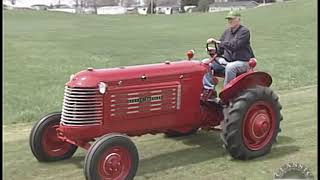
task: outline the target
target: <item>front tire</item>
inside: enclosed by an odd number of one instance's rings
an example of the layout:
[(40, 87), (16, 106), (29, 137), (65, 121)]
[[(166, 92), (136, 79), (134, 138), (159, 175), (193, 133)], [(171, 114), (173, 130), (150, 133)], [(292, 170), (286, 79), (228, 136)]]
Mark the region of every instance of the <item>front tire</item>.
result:
[(58, 128), (60, 122), (61, 112), (57, 112), (55, 113), (51, 113), (40, 119), (33, 127), (30, 134), (29, 140), (29, 144), (32, 152), (38, 161), (42, 162), (46, 162), (62, 160), (70, 158), (77, 150), (77, 146), (60, 140), (57, 135), (56, 128)]
[(108, 134), (97, 140), (90, 148), (84, 162), (84, 173), (87, 180), (102, 180), (106, 179), (119, 180), (132, 180), (137, 172), (139, 162), (139, 158), (137, 149), (133, 142), (126, 136), (118, 134)]
[(233, 158), (243, 160), (255, 158), (266, 154), (270, 152), (272, 145), (276, 138), (280, 129), (280, 122), (282, 118), (280, 111), (282, 108), (278, 100), (278, 96), (268, 87), (257, 86), (254, 88), (246, 89), (237, 97), (231, 100), (228, 107), (224, 110), (224, 123), (221, 136), (224, 143), (224, 146)]

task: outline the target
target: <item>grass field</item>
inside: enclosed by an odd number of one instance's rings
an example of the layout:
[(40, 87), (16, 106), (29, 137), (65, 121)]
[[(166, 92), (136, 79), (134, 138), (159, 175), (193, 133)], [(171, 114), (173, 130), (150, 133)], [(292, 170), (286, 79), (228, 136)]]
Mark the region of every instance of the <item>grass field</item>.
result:
[[(83, 179), (82, 167), (85, 151), (81, 150), (70, 160), (47, 164), (38, 163), (32, 155), (28, 145), (28, 136), (33, 123), (44, 114), (61, 109), (64, 85), (71, 74), (90, 67), (100, 68), (160, 62), (171, 60), (184, 59), (186, 50), (195, 49), (197, 59), (205, 58), (204, 43), (209, 36), (219, 37), (226, 26), (225, 13), (203, 14), (191, 14), (167, 16), (111, 16), (77, 15), (60, 13), (21, 11), (4, 11), (4, 115), (3, 119), (4, 141), (4, 179), (13, 180), (28, 179), (63, 179), (74, 180)], [(310, 167), (313, 173), (317, 175), (317, 140), (317, 107), (316, 83), (317, 79), (317, 31), (316, 0), (295, 0), (242, 12), (243, 23), (251, 29), (252, 43), (258, 62), (258, 69), (269, 72), (273, 78), (272, 88), (280, 95), (284, 118), (279, 142), (273, 149), (272, 154), (247, 162), (232, 160), (223, 148), (217, 132), (202, 132), (188, 138), (166, 139), (159, 135), (154, 136), (148, 135), (133, 139), (137, 144), (141, 160), (137, 179), (199, 179), (235, 180), (240, 179), (258, 180), (263, 179), (272, 179), (273, 174), (282, 164), (292, 161), (298, 161)]]
[[(284, 120), (282, 126), (283, 130), (278, 139), (278, 143), (273, 148), (271, 153), (264, 157), (249, 161), (244, 161), (232, 160), (227, 152), (223, 149), (218, 132), (200, 132), (190, 137), (171, 139), (164, 138), (163, 135), (148, 135), (132, 138), (137, 146), (140, 157), (140, 164), (136, 180), (144, 180), (148, 179), (157, 180), (167, 180), (180, 179), (191, 180), (195, 179), (212, 180), (269, 180), (273, 178), (273, 174), (282, 165), (289, 162), (299, 162), (311, 168), (312, 174), (317, 175), (317, 140), (317, 111), (316, 107), (317, 99), (316, 85), (288, 91), (280, 91), (279, 94), (283, 107), (283, 112)], [(29, 149), (28, 142), (28, 136), (32, 124), (28, 123), (20, 123), (22, 124), (4, 126), (4, 179), (9, 180), (31, 180), (58, 179), (79, 180), (84, 179), (83, 172), (83, 162), (85, 155), (85, 150), (79, 149), (72, 159), (64, 161), (52, 163), (38, 163)]]
[[(192, 14), (168, 16), (96, 16), (76, 15), (60, 13), (15, 11), (4, 11), (4, 76), (5, 80), (4, 87), (4, 123), (9, 124), (21, 122), (34, 122), (37, 118), (45, 113), (61, 109), (64, 85), (71, 74), (90, 67), (100, 68), (160, 62), (167, 60), (184, 59), (186, 50), (194, 48), (197, 53), (196, 58), (205, 58), (205, 42), (209, 36), (219, 37), (227, 25), (224, 17), (227, 13), (201, 14)], [(299, 87), (316, 84), (317, 70), (316, 51), (317, 53), (316, 0), (298, 0), (267, 7), (254, 9), (243, 12), (243, 23), (251, 29), (253, 47), (258, 60), (258, 68), (270, 73), (274, 79), (273, 88), (277, 90)]]

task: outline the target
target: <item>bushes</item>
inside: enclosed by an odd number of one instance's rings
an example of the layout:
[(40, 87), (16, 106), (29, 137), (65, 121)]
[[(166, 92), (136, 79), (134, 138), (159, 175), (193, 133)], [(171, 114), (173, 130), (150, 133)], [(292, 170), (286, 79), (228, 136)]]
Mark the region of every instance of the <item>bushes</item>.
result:
[(205, 12), (209, 10), (209, 5), (215, 2), (213, 1), (215, 0), (199, 0), (197, 10), (201, 12)]

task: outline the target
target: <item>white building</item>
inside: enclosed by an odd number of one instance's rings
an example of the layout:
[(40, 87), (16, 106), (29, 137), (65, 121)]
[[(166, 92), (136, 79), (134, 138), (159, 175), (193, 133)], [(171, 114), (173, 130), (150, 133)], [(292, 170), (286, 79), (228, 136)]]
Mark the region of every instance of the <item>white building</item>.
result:
[(187, 5), (183, 7), (183, 8), (185, 12), (190, 12), (191, 13), (193, 9), (197, 7), (198, 6), (192, 5)]
[(19, 8), (19, 7), (24, 8), (29, 8), (33, 5), (47, 5), (45, 6), (56, 5), (61, 4), (71, 6), (75, 5), (75, 1), (73, 0), (17, 0), (13, 1), (14, 3), (13, 5), (11, 0), (3, 0), (3, 4), (14, 7)]
[(137, 10), (138, 14), (147, 15), (147, 13), (148, 7), (144, 6), (146, 7), (143, 6), (142, 7), (138, 7)]
[(179, 12), (180, 7), (179, 9), (179, 7), (169, 6), (158, 6), (155, 8), (156, 14), (164, 14), (168, 15), (173, 14)]
[(100, 15), (111, 15), (124, 14), (128, 11), (127, 10), (125, 7), (119, 6), (103, 6), (105, 7), (101, 7), (97, 8), (97, 14)]
[(57, 6), (56, 8), (48, 9), (46, 10), (50, 11), (61, 12), (72, 13), (76, 13), (76, 9), (72, 7), (71, 7), (68, 5), (57, 5)]
[(253, 1), (237, 1), (233, 2), (216, 2), (210, 5), (209, 8), (209, 12), (214, 12), (227, 11), (244, 10), (242, 9), (253, 8), (258, 7), (259, 5), (257, 2)]

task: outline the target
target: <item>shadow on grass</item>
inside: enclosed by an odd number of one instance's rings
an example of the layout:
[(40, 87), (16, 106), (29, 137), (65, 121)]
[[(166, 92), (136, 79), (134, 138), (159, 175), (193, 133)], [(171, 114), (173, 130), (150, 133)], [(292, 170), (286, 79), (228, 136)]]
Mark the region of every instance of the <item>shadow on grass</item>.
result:
[(278, 144), (282, 144), (280, 145), (285, 144), (289, 144), (295, 142), (295, 139), (292, 138), (287, 136), (278, 136), (276, 146)]
[(73, 164), (77, 166), (75, 167), (82, 168), (83, 168), (84, 164), (84, 162), (85, 156), (81, 155), (77, 156), (75, 156), (70, 159), (66, 160), (65, 162), (69, 163), (68, 162)]
[[(222, 146), (222, 142), (220, 139), (220, 132), (198, 132), (197, 134), (185, 137), (171, 138), (171, 139), (190, 146), (190, 148), (180, 150), (157, 155), (149, 158), (144, 159), (140, 159), (137, 175), (143, 175), (152, 172), (156, 172), (190, 164), (194, 164), (209, 160), (226, 156), (230, 156), (227, 152)], [(278, 141), (272, 149), (270, 153), (264, 156), (250, 160), (246, 161), (231, 159), (231, 161), (243, 162), (246, 163), (249, 161), (257, 161), (273, 159), (280, 158), (287, 155), (297, 152), (300, 148), (294, 145), (286, 145), (296, 141), (294, 139), (286, 136), (279, 136)], [(84, 161), (85, 155), (79, 154), (63, 162), (67, 163), (71, 163), (75, 165), (79, 168), (83, 168)]]
[(176, 138), (171, 138), (192, 147), (190, 148), (184, 149), (173, 152), (166, 153), (140, 160), (139, 169), (137, 175), (143, 175), (152, 172), (162, 171), (168, 169), (176, 167), (183, 166), (190, 164), (194, 164), (216, 158), (220, 158), (227, 155), (225, 151), (222, 146), (222, 142), (220, 140), (219, 133), (215, 132), (205, 133), (206, 132), (201, 132), (191, 136)]
[[(189, 164), (197, 163), (220, 157), (227, 155), (225, 151), (222, 147), (222, 143), (220, 140), (219, 133), (213, 132), (208, 133), (204, 132), (200, 132), (196, 134), (187, 137), (171, 138), (171, 139), (187, 145), (192, 146), (190, 148), (172, 152), (162, 154), (145, 159), (140, 159), (138, 175), (142, 175), (151, 172), (160, 171), (171, 168)], [(78, 154), (67, 160), (64, 160), (63, 163), (70, 163), (75, 165), (79, 168), (83, 168), (84, 163), (85, 155), (81, 154)]]

